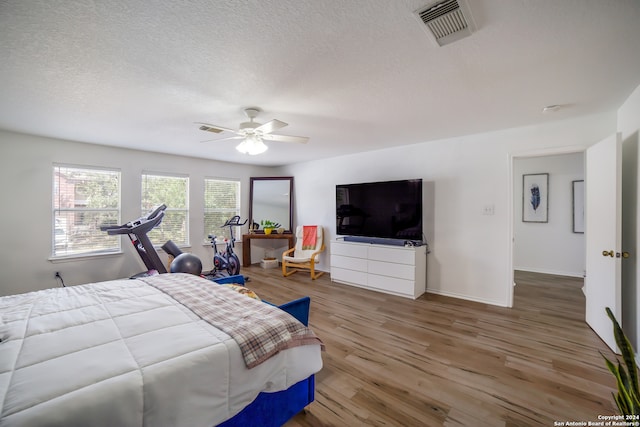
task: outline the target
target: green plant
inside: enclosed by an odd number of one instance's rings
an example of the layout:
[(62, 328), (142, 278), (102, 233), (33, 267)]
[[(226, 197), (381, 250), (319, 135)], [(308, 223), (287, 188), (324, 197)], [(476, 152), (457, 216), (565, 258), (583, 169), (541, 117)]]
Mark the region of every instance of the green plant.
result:
[(640, 414), (640, 392), (638, 380), (638, 368), (635, 359), (635, 353), (633, 347), (621, 328), (610, 308), (606, 307), (607, 314), (613, 323), (614, 335), (617, 345), (621, 352), (624, 363), (624, 367), (617, 359), (617, 365), (612, 362), (605, 356), (601, 353), (606, 362), (608, 369), (616, 378), (618, 393), (613, 395), (615, 401), (622, 415), (636, 415)]
[(263, 226), (263, 229), (272, 228), (270, 229), (277, 228), (281, 225), (278, 223), (276, 223), (269, 220), (263, 220), (259, 223)]

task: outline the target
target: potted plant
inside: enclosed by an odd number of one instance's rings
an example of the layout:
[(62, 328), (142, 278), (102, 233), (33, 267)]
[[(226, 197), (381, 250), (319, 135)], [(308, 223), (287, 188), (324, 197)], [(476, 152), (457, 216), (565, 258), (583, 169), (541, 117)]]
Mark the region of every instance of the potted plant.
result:
[(624, 365), (618, 359), (616, 365), (601, 353), (606, 362), (608, 369), (614, 376), (616, 380), (618, 389), (618, 393), (613, 395), (614, 399), (619, 410), (622, 415), (636, 415), (640, 414), (640, 390), (638, 380), (638, 368), (635, 361), (635, 352), (629, 340), (625, 335), (610, 308), (606, 306), (606, 311), (613, 324), (615, 340), (617, 345), (621, 352)]
[(260, 224), (261, 224), (264, 230), (265, 234), (269, 235), (272, 231), (280, 226), (280, 224), (278, 223), (273, 222), (269, 220), (262, 220)]

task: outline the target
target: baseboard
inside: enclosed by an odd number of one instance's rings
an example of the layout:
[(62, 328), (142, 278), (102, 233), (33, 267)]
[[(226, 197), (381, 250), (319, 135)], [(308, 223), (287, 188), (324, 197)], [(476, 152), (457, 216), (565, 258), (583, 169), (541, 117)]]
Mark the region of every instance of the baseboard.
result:
[(440, 290), (436, 290), (427, 288), (426, 292), (429, 293), (449, 297), (461, 299), (479, 303), (484, 304), (503, 307), (509, 307), (509, 305), (503, 302), (499, 302), (497, 301), (473, 297), (467, 295), (450, 292)]
[(514, 267), (514, 270), (528, 272), (545, 274), (563, 276), (581, 278), (585, 277), (583, 272), (578, 273), (574, 272), (561, 271), (544, 269), (539, 269), (523, 267)]

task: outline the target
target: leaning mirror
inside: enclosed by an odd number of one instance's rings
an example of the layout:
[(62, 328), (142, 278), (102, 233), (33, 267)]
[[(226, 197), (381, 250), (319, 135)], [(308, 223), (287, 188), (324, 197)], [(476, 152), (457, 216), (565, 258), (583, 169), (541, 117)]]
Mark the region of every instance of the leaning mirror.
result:
[(285, 232), (291, 232), (293, 228), (293, 207), (292, 203), (293, 185), (293, 177), (250, 177), (250, 198), (249, 217), (251, 222), (259, 224), (263, 221), (267, 220), (278, 223), (285, 229)]

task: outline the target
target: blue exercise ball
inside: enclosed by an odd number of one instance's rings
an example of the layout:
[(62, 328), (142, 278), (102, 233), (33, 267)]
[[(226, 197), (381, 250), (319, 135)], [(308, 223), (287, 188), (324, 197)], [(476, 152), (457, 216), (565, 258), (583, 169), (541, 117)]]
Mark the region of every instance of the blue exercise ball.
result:
[(200, 275), (202, 271), (202, 263), (200, 259), (196, 256), (192, 254), (188, 253), (182, 253), (175, 258), (170, 265), (170, 269), (171, 273), (187, 273), (195, 275)]

